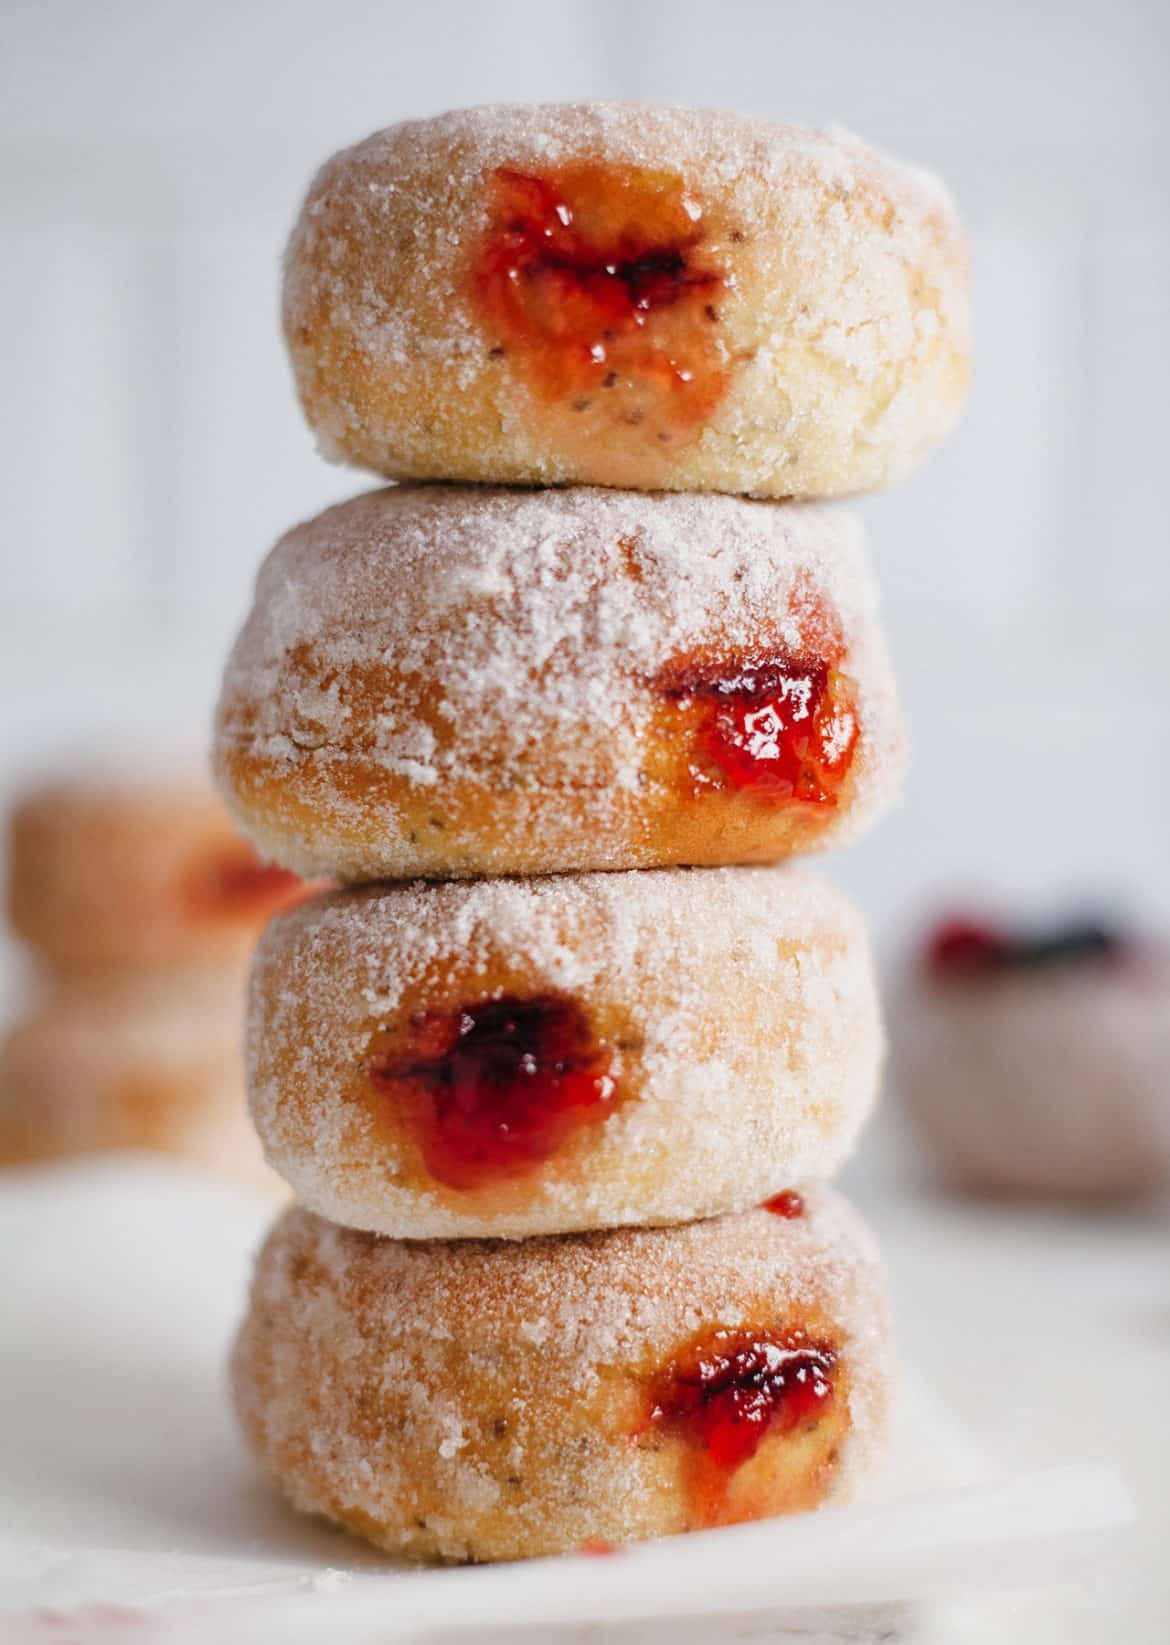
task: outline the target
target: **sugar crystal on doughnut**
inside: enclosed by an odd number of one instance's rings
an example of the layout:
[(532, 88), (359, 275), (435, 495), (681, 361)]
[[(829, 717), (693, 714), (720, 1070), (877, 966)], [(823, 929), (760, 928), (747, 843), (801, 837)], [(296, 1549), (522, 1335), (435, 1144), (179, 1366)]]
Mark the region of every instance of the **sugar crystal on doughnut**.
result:
[(850, 837), (895, 789), (901, 767), (901, 728), (857, 521), (841, 507), (582, 488), (553, 492), (409, 485), (359, 496), (287, 534), (260, 572), (254, 608), (229, 660), (218, 716), (216, 763), (228, 799), (265, 854), (296, 870), (356, 879), (768, 860)]
[(937, 181), (835, 129), (820, 132), (719, 111), (595, 103), (474, 108), (391, 126), (331, 158), (315, 178), (286, 252), (283, 319), (301, 401), (324, 453), (395, 478), (551, 485), (571, 483), (783, 497), (851, 494), (898, 480), (952, 427), (966, 391), (969, 345), (965, 243), (951, 201)]
[[(336, 1227), (298, 1208), (281, 1219), (262, 1252), (232, 1368), (236, 1402), (249, 1442), (297, 1508), (326, 1515), (407, 1558), (510, 1558), (573, 1550), (592, 1538), (615, 1543), (850, 1500), (882, 1450), (891, 1367), (882, 1279), (870, 1238), (846, 1205), (828, 1190), (815, 1189), (805, 1217), (790, 1222), (759, 1211), (664, 1229), (621, 1230), (518, 1242), (402, 1242)], [(695, 1463), (708, 1447), (674, 1406), (677, 1374), (693, 1367), (698, 1364), (725, 1387), (708, 1420), (714, 1476), (700, 1480)], [(831, 1393), (822, 1397), (800, 1371), (819, 1374)], [(740, 1443), (742, 1416), (754, 1447)]]
[(336, 892), (272, 922), (257, 953), (250, 992), (247, 1045), (251, 1109), (271, 1161), (307, 1205), (334, 1220), (400, 1237), (508, 1236), (650, 1221), (675, 1221), (756, 1204), (784, 1188), (830, 1175), (846, 1157), (877, 1092), (882, 1039), (872, 960), (860, 916), (830, 884), (784, 868), (725, 868), (400, 884)]

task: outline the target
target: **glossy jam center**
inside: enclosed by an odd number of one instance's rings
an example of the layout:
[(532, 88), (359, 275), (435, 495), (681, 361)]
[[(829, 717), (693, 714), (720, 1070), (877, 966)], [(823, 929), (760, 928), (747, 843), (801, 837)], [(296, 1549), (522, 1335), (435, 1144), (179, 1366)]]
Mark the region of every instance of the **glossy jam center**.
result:
[(802, 1195), (792, 1190), (785, 1190), (764, 1202), (764, 1209), (785, 1219), (797, 1219), (803, 1216), (805, 1207)]
[(836, 1353), (830, 1348), (809, 1343), (799, 1331), (780, 1336), (746, 1329), (716, 1330), (691, 1345), (668, 1369), (653, 1390), (652, 1423), (685, 1436), (701, 1453), (705, 1462), (723, 1471), (732, 1471), (753, 1457), (766, 1436), (817, 1422), (832, 1398)]
[(801, 588), (789, 609), (800, 643), (790, 646), (778, 643), (768, 654), (753, 657), (700, 656), (671, 664), (657, 680), (658, 689), (691, 716), (693, 752), (690, 771), (699, 789), (711, 785), (750, 793), (771, 806), (799, 803), (832, 809), (850, 768), (859, 735), (855, 688), (837, 666), (844, 648), (837, 624), (825, 602), (813, 589)]
[(576, 411), (607, 414), (668, 445), (677, 429), (706, 417), (724, 389), (724, 363), (717, 341), (720, 301), (731, 282), (706, 251), (701, 208), (676, 174), (588, 162), (537, 174), (501, 167), (490, 179), (489, 226), (474, 267), (473, 284), (479, 308), (503, 353), (519, 352), (529, 381), (549, 400), (565, 400)]
[(573, 999), (550, 994), (524, 999), (505, 996), (449, 1012), (419, 1014), (412, 1026), (412, 1043), (407, 1053), (388, 1057), (372, 1047), (366, 1063), (369, 1080), (417, 1135), (426, 1168), (433, 1178), (456, 1189), (473, 1189), (526, 1174), (554, 1155), (580, 1126), (605, 1120), (617, 1094), (612, 1059), (596, 1041), (582, 1007)]
[(832, 807), (850, 762), (857, 735), (856, 720), (839, 675), (820, 658), (801, 656), (698, 682), (692, 688), (694, 696), (705, 697), (712, 707), (702, 746), (729, 786), (780, 802), (793, 801)]

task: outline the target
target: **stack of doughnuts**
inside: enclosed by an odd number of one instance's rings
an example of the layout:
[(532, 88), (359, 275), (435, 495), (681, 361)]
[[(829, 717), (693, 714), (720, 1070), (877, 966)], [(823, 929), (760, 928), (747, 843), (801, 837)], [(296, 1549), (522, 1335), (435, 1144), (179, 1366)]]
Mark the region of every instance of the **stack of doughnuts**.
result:
[(254, 1184), (275, 1185), (241, 1113), (242, 1070), (238, 1044), (238, 1015), (245, 960), (266, 918), (303, 892), (295, 875), (259, 861), (206, 781), (182, 773), (108, 769), (46, 781), (30, 789), (11, 811), (8, 841), (8, 912), (10, 927), (37, 963), (38, 985), (33, 1003), (0, 1044), (0, 1164), (23, 1164), (114, 1149), (143, 1148), (175, 1154)]
[(297, 1195), (263, 1246), (232, 1366), (237, 1409), (249, 1443), (291, 1501), (409, 1559), (501, 1559), (601, 1546), (847, 1501), (873, 1469), (884, 1434), (891, 1368), (882, 1277), (868, 1233), (827, 1183), (851, 1149), (877, 1092), (882, 1039), (871, 958), (862, 921), (840, 893), (786, 860), (856, 836), (888, 804), (899, 783), (903, 735), (857, 519), (828, 498), (888, 483), (910, 469), (958, 415), (968, 364), (962, 232), (940, 187), (852, 140), (718, 113), (591, 105), (471, 110), (394, 127), (331, 159), (312, 184), (285, 259), (284, 326), (302, 406), (326, 453), (394, 480), (293, 529), (271, 552), (226, 670), (215, 730), (215, 766), (227, 800), (266, 858), (344, 885), (273, 920), (253, 963), (246, 1047), (250, 1108), (268, 1157)]

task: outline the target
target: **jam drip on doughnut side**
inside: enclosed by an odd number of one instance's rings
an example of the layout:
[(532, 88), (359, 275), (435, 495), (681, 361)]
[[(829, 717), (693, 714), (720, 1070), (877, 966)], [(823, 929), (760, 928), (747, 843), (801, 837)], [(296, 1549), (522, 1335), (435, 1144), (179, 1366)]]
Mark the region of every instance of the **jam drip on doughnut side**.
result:
[(703, 245), (707, 237), (701, 208), (677, 174), (584, 161), (539, 175), (503, 166), (494, 172), (489, 183), (489, 226), (473, 268), (476, 303), (503, 353), (520, 355), (528, 381), (549, 401), (563, 401), (576, 412), (591, 412), (665, 446), (710, 414), (726, 387), (725, 351), (719, 343), (720, 302), (734, 282)]
[(302, 899), (320, 886), (311, 887), (287, 870), (260, 860), (246, 843), (241, 842), (204, 859), (187, 878), (183, 890), (183, 902), (192, 913), (201, 918), (257, 918)]
[(416, 1134), (427, 1170), (434, 1179), (452, 1188), (470, 1190), (527, 1174), (554, 1155), (580, 1126), (606, 1119), (618, 1091), (612, 1058), (596, 1041), (583, 1008), (571, 998), (548, 994), (525, 999), (506, 996), (451, 1011), (419, 1013), (413, 1020), (410, 1050), (389, 1055), (372, 1045), (365, 1064), (369, 1081)]
[(728, 1523), (737, 1516), (728, 1507), (728, 1489), (735, 1472), (751, 1461), (767, 1437), (813, 1431), (832, 1405), (839, 1354), (830, 1344), (813, 1342), (799, 1329), (781, 1333), (753, 1328), (716, 1329), (696, 1339), (669, 1365), (651, 1387), (650, 1426), (684, 1438), (690, 1448), (689, 1491), (694, 1516), (699, 1524)]
[(804, 1215), (805, 1206), (802, 1196), (794, 1190), (785, 1190), (764, 1202), (763, 1208), (772, 1213), (788, 1220), (798, 1219)]
[(855, 687), (837, 666), (845, 647), (822, 600), (804, 596), (798, 626), (801, 642), (791, 646), (781, 643), (751, 657), (701, 656), (673, 663), (657, 678), (657, 690), (691, 714), (694, 727), (690, 771), (697, 794), (712, 786), (749, 793), (772, 807), (796, 803), (834, 809), (853, 759), (859, 733)]

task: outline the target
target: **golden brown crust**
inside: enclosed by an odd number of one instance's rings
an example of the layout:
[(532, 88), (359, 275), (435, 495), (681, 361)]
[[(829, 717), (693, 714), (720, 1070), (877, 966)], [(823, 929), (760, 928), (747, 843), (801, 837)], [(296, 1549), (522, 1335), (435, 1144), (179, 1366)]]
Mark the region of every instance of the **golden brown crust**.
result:
[[(857, 522), (842, 508), (578, 488), (558, 493), (419, 485), (357, 496), (285, 536), (260, 572), (254, 607), (228, 663), (217, 718), (215, 760), (224, 794), (263, 852), (301, 873), (359, 880), (769, 861), (839, 842), (860, 831), (896, 790), (902, 764), (902, 729)], [(844, 698), (837, 722), (854, 738), (850, 760), (828, 804), (780, 801), (732, 783), (703, 750), (702, 726), (715, 712), (716, 694), (686, 693), (687, 671), (737, 677), (771, 657), (829, 661)]]
[[(525, 1242), (405, 1244), (335, 1227), (297, 1207), (279, 1221), (262, 1253), (232, 1368), (237, 1410), (250, 1445), (297, 1508), (327, 1517), (410, 1559), (505, 1559), (569, 1551), (594, 1538), (621, 1543), (738, 1519), (766, 1517), (848, 1499), (871, 1470), (883, 1439), (890, 1367), (884, 1289), (870, 1242), (843, 1202), (819, 1189), (796, 1221), (762, 1211), (664, 1230), (630, 1230)], [(655, 1391), (679, 1356), (717, 1330), (742, 1327), (825, 1346), (836, 1356), (833, 1393), (815, 1419), (766, 1436), (753, 1457), (728, 1473), (718, 1501), (696, 1489), (694, 1446), (687, 1435), (651, 1419)]]
[[(938, 184), (838, 131), (820, 133), (725, 113), (613, 104), (473, 109), (391, 127), (331, 159), (316, 176), (285, 259), (284, 325), (303, 408), (326, 453), (398, 478), (724, 491), (770, 497), (842, 495), (886, 486), (906, 474), (953, 425), (966, 392), (969, 344), (966, 250), (954, 211)], [(510, 225), (493, 214), (493, 186), (502, 173), (554, 184), (583, 166), (608, 170), (616, 194), (650, 185), (651, 200), (627, 210), (633, 230), (655, 211), (655, 188), (679, 201), (697, 274), (714, 285), (691, 304), (699, 358), (713, 364), (701, 401), (680, 421), (660, 420), (654, 385), (618, 353), (553, 394), (525, 351), (482, 303), (484, 238)], [(691, 368), (687, 331), (677, 307), (638, 317), (650, 347), (648, 373)], [(671, 261), (672, 246), (650, 247), (650, 266)]]
[(278, 1181), (267, 1168), (247, 1120), (237, 1023), (243, 984), (242, 974), (192, 970), (98, 982), (83, 978), (64, 980), (12, 1027), (0, 1045), (0, 1165), (23, 1165), (111, 1150), (142, 1149), (177, 1156), (270, 1193), (280, 1191)]
[[(714, 869), (372, 887), (311, 902), (270, 924), (254, 962), (247, 1042), (251, 1109), (270, 1160), (308, 1207), (340, 1223), (405, 1238), (508, 1236), (689, 1219), (750, 1206), (790, 1185), (831, 1176), (847, 1154), (875, 1097), (882, 1049), (878, 1005), (865, 929), (852, 907), (825, 882), (779, 869)], [(502, 1002), (540, 1002), (583, 1026), (571, 1050), (613, 1083), (603, 1102), (575, 1113), (563, 1136), (541, 1130), (545, 1119), (512, 1090), (513, 1109), (485, 1071), (470, 1148), (482, 1147), (496, 1116), (511, 1127), (516, 1149), (535, 1142), (536, 1160), (494, 1147), (495, 1167), (468, 1169), (457, 1153), (467, 1108), (418, 1112), (418, 1086), (388, 1084), (377, 1071), (418, 1061), (434, 1028)], [(559, 1049), (540, 1050), (538, 1016), (531, 1046), (541, 1078)]]
[(9, 824), (8, 913), (13, 931), (57, 971), (68, 974), (175, 965), (243, 962), (267, 916), (303, 893), (280, 877), (261, 869), (210, 785), (193, 779), (113, 778), (54, 781), (28, 793), (14, 809)]

